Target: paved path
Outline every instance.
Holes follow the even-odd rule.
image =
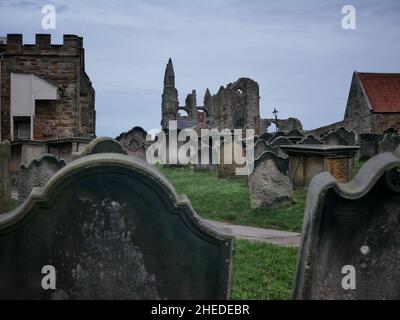
[[[222,233],[230,235],[237,239],[243,239],[248,240],[261,241],[283,246],[291,246],[298,247],[300,243],[301,234],[292,232],[273,230],[240,225],[235,225],[223,222],[212,221],[210,220],[205,220],[208,225]]]

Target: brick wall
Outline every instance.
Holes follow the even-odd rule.
[[[1,97],[1,133],[3,139],[10,139],[10,82],[11,72],[33,74],[51,83],[60,88],[62,93],[58,101],[37,101],[35,118],[33,124],[34,132],[34,139],[64,138],[91,134],[95,134],[94,92],[91,83],[84,70],[84,54],[82,42],[82,38],[74,35],[64,35],[63,45],[52,45],[50,35],[36,35],[36,45],[22,45],[22,35],[7,35],[7,45],[0,45],[0,51],[5,51],[2,64]]]

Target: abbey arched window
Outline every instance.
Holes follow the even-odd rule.
[[[245,115],[242,109],[241,108],[237,108],[235,111],[233,120],[235,129],[236,128],[244,128],[245,124]]]

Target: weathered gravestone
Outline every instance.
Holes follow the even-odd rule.
[[[11,154],[10,143],[6,140],[0,143],[0,214],[10,211],[11,191],[10,165],[11,159]]]
[[[271,142],[276,139],[282,137],[286,137],[286,135],[283,131],[279,131],[275,133],[270,137],[271,138],[267,141]]]
[[[365,161],[378,154],[379,144],[380,139],[381,140],[382,136],[377,134],[372,134],[366,133],[368,134],[360,134],[360,139],[359,143],[360,147],[360,160]]]
[[[320,139],[327,145],[348,145],[345,139],[336,131],[331,131],[329,132]]]
[[[133,127],[130,131],[122,133],[121,135],[116,138],[129,154],[140,158],[144,160],[146,159],[146,148],[147,144],[146,140],[147,132],[143,128],[139,127]]]
[[[386,134],[397,134],[400,132],[396,129],[391,127],[389,128],[384,131],[383,132],[384,136]]]
[[[304,220],[302,245],[299,255],[295,291],[295,299],[400,299],[399,283],[400,279],[400,226],[399,222],[400,208],[400,147],[396,152],[379,154],[365,163],[355,178],[347,184],[339,184],[329,173],[321,173],[313,179],[309,187]]]
[[[286,153],[278,146],[274,146],[270,144],[267,141],[260,139],[256,141],[254,147],[254,159],[256,159],[262,155],[265,151],[268,151],[273,153],[277,156],[284,157],[286,157]]]
[[[308,145],[312,145],[314,144],[319,145],[323,144],[323,142],[317,138],[312,135],[309,135],[303,139],[302,140],[298,142],[298,144],[303,145],[303,144]]]
[[[292,145],[294,144],[290,139],[284,136],[280,137],[279,137],[271,141],[270,144],[274,146]]]
[[[51,177],[60,169],[65,166],[65,160],[58,160],[54,155],[48,154],[44,154],[37,159],[33,159],[30,164],[27,165],[23,163],[20,165],[20,169],[18,173],[17,185],[18,193],[18,200],[21,202],[27,198],[34,187],[40,187],[44,186]]]
[[[11,212],[0,217],[0,299],[199,299],[229,299],[232,262],[233,240],[210,229],[194,211],[186,196],[179,196],[165,177],[154,168],[143,161],[126,155],[108,153],[88,156],[74,161],[61,170],[42,188],[35,188],[23,205]],[[43,277],[42,270],[44,266],[53,266],[56,272],[56,290],[44,290],[42,286]]]
[[[266,151],[258,157],[254,162],[254,170],[249,176],[248,180],[250,192],[251,204],[251,208],[257,208],[262,206],[267,207],[277,202],[284,200],[290,200],[293,195],[293,189],[290,176],[289,165],[289,160],[287,155],[283,156],[279,156],[270,151]]]
[[[271,138],[272,138],[273,134],[268,132],[266,132],[262,134],[257,138],[260,139],[267,141]]]
[[[345,141],[346,145],[353,146],[351,145],[356,145],[356,136],[354,132],[352,131],[350,131],[342,127],[336,130],[336,134],[337,132],[344,141]]]
[[[400,135],[393,133],[387,133],[379,143],[379,153],[386,152],[392,152],[396,150],[396,149],[400,144]]]
[[[304,136],[300,131],[295,129],[296,130],[292,130],[287,133],[287,136],[291,142],[296,143],[300,141],[304,138]]]
[[[72,159],[75,160],[88,155],[103,153],[112,153],[127,154],[127,152],[118,141],[109,137],[98,137],[89,143],[82,151],[78,152],[72,154]]]

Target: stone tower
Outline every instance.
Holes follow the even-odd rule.
[[[179,105],[178,96],[178,92],[175,86],[175,76],[172,62],[171,57],[167,64],[164,77],[164,85],[162,97],[162,120],[161,122],[162,128],[168,128],[168,120],[176,120],[178,112]]]

